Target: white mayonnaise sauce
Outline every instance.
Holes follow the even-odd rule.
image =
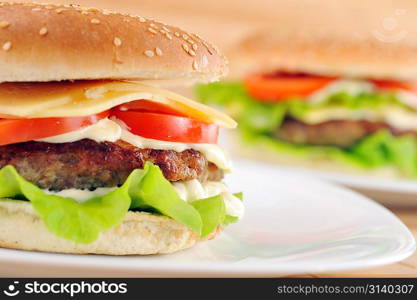
[[[107,194],[116,189],[118,187],[112,187],[108,188],[98,188],[93,191],[88,190],[72,189],[68,189],[57,192],[55,192],[47,190],[42,190],[47,194],[54,195],[62,197],[69,198],[76,200],[78,202],[84,202],[92,198],[99,197]]]
[[[200,182],[196,179],[184,182],[180,182],[172,183],[177,192],[180,197],[184,200],[188,202],[192,202],[197,200],[211,197],[219,195],[222,195],[225,203],[226,211],[227,215],[235,216],[239,218],[242,218],[244,214],[244,206],[241,200],[233,195],[228,189],[224,183],[220,182],[209,181],[204,183]]]
[[[241,200],[236,197],[230,192],[225,184],[220,182],[209,181],[204,183],[201,183],[196,179],[190,181],[173,183],[173,186],[177,192],[180,198],[189,203],[198,200],[219,195],[222,195],[224,200],[227,214],[235,217],[242,218],[244,214],[244,206]],[[83,202],[95,197],[102,196],[116,189],[116,187],[110,188],[98,188],[94,191],[73,189],[68,189],[57,192],[55,192],[44,190],[45,193],[49,194],[73,199],[79,202]]]
[[[369,82],[361,80],[347,79],[340,79],[334,81],[310,95],[308,98],[312,103],[319,103],[323,101],[331,95],[341,92],[345,92],[350,95],[357,95],[361,93],[368,92],[373,92],[374,88],[373,84]]]
[[[122,129],[119,124],[109,119],[105,118],[92,125],[79,129],[79,130],[66,133],[59,135],[41,139],[36,140],[40,142],[55,143],[63,143],[74,142],[83,139],[87,138],[93,140],[97,142],[102,142],[106,141],[113,142],[119,140],[122,134]]]
[[[114,142],[120,139],[125,141],[139,148],[148,148],[164,150],[173,150],[179,152],[189,149],[193,149],[202,152],[207,159],[207,160],[215,164],[226,172],[231,172],[231,163],[224,150],[217,145],[213,144],[189,144],[163,141],[141,137],[130,133],[121,122],[112,120],[106,118],[92,125],[86,127],[79,130],[59,135],[37,140],[41,142],[56,143],[61,143],[72,142],[83,139],[90,139],[99,142],[109,141]]]

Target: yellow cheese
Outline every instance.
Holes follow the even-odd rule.
[[[185,114],[193,119],[216,124],[222,127],[229,128],[236,128],[236,122],[224,114],[204,105],[169,91],[137,82],[107,81],[80,81],[76,82],[38,83],[0,83],[0,117],[27,118],[62,117],[71,117],[95,114],[109,109],[121,104],[136,100],[145,99],[164,104]]]

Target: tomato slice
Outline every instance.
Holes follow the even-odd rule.
[[[310,75],[302,73],[274,73],[276,74],[258,75],[254,75],[247,78],[244,82],[246,88],[249,94],[251,95],[261,102],[279,102],[287,98],[294,97],[305,97],[322,88],[337,78],[335,77],[330,77]]]
[[[0,145],[4,145],[29,141],[54,136],[77,130],[83,127],[91,125],[108,116],[110,111],[106,111],[101,113],[93,115],[81,117],[50,118],[15,119],[0,119]]]
[[[376,87],[380,89],[395,90],[403,90],[415,93],[417,93],[417,84],[409,82],[404,82],[388,80],[370,80]]]
[[[213,144],[217,143],[218,133],[219,129],[217,125],[199,121],[185,117],[165,114],[134,111],[125,111],[115,110],[111,113],[117,118],[124,122],[129,128],[132,133],[145,138],[174,142],[189,143],[208,143]]]
[[[186,116],[185,114],[181,113],[181,112],[161,103],[157,103],[149,100],[138,100],[126,103],[125,103],[114,108],[115,110],[126,111],[152,112],[164,114],[167,114],[181,116]]]

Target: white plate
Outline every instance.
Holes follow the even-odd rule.
[[[247,214],[241,222],[228,227],[218,239],[202,243],[191,249],[172,255],[140,257],[112,257],[93,255],[63,255],[0,249],[0,276],[105,276],[109,277],[126,276],[275,276],[315,272],[326,272],[369,267],[392,263],[403,259],[412,254],[415,249],[415,240],[406,227],[391,213],[381,206],[354,192],[298,174],[250,162],[241,161],[236,163],[235,174],[229,176],[228,183],[234,191],[244,191]]]
[[[389,207],[417,207],[417,180],[374,178],[369,176],[361,175],[355,175],[326,171],[321,171],[297,167],[288,167],[278,166],[282,171],[297,172],[301,175],[313,177],[330,181],[347,187],[363,194]]]

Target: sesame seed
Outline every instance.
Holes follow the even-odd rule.
[[[165,36],[170,40],[172,40],[172,35],[168,33],[166,33]]]
[[[189,37],[187,36],[189,35],[183,34],[182,37],[184,40],[188,40]]]
[[[196,56],[196,55],[195,51],[194,51],[190,49],[188,52],[188,54],[192,56]]]
[[[165,30],[161,29],[160,32],[162,34],[166,34],[167,32]]]
[[[116,37],[115,37],[113,41],[114,45],[117,47],[121,46],[122,42],[120,38]]]
[[[110,15],[111,13],[111,12],[107,10],[103,10],[102,13],[104,15]]]
[[[150,32],[154,34],[155,34],[159,33],[154,29],[149,27],[148,30]]]
[[[96,8],[88,8],[87,11],[92,12],[100,12],[100,10]]]
[[[41,11],[41,8],[37,7],[33,8],[32,7],[32,11]]]
[[[95,18],[93,18],[93,20],[92,18],[90,22],[93,24],[100,24],[100,20]]]
[[[196,42],[199,42],[201,40],[196,36],[198,35],[192,34],[190,34],[191,39]]]
[[[188,54],[189,48],[187,44],[182,44],[182,47]]]
[[[151,23],[149,26],[155,29],[158,29],[158,26],[154,25],[156,24]]]
[[[39,31],[39,35],[41,35],[42,36],[47,34],[48,32],[47,28],[46,27],[42,27]]]
[[[0,28],[6,28],[11,24],[9,22],[5,21],[1,21],[0,24]]]
[[[201,41],[206,48],[210,54],[211,55],[215,54],[214,53],[210,47],[207,43],[208,42],[206,42],[203,40],[201,40]]]
[[[63,12],[65,10],[63,8],[59,8],[54,11],[58,14],[59,14]]]
[[[180,37],[180,36],[179,32],[175,32],[174,34],[176,37]]]
[[[4,43],[2,47],[3,50],[6,51],[10,50],[11,46],[12,45],[10,41],[8,41]]]
[[[165,26],[162,27],[163,29],[164,30],[167,32],[170,32],[170,30]]]
[[[86,11],[81,11],[81,14],[86,15],[90,14]]]
[[[156,47],[155,50],[156,55],[158,56],[162,56],[163,54],[162,50],[158,47]]]
[[[192,66],[194,70],[198,70],[198,65],[197,61],[193,61],[193,62]]]
[[[139,17],[139,19],[138,17],[139,21],[143,23],[147,21],[146,20],[144,17]]]
[[[148,57],[153,57],[154,55],[154,51],[150,50],[146,50],[145,52],[144,50],[144,54]]]
[[[198,48],[197,44],[194,43],[192,46],[193,50],[196,51],[197,51]]]

